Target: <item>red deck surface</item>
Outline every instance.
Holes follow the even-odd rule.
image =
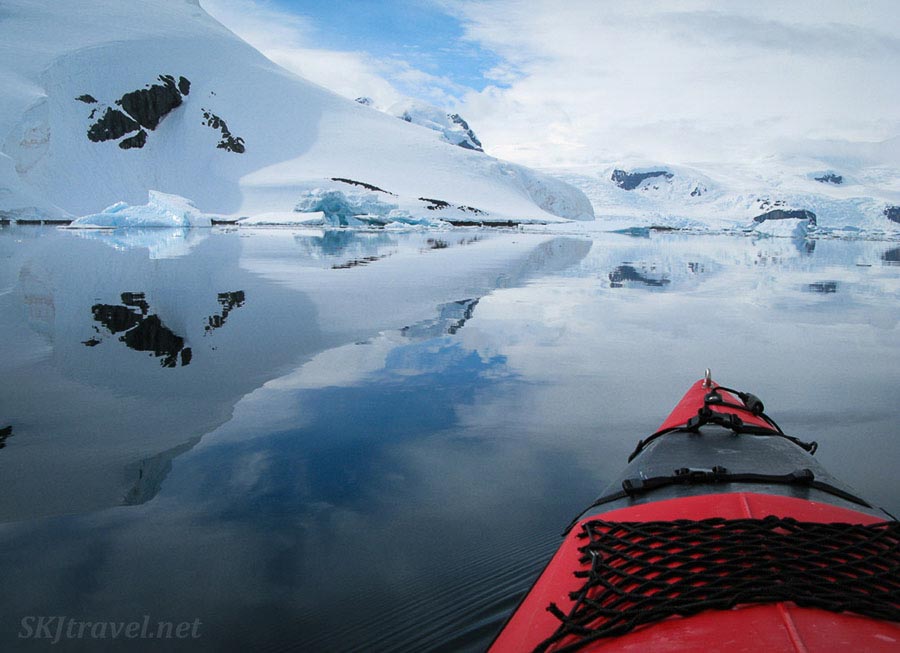
[[[699,380],[691,387],[659,428],[661,430],[685,425],[689,419],[696,416],[699,409],[704,406],[704,399],[711,389],[703,386],[704,380]],[[746,410],[737,410],[733,408],[714,405],[709,405],[712,411],[726,414],[731,413],[736,414],[746,424],[768,428],[773,428],[766,421]],[[720,396],[727,402],[739,405],[744,405],[740,399],[725,391],[719,391]],[[713,382],[712,387],[719,387]]]
[[[588,651],[726,651],[730,653],[741,651],[900,651],[900,624],[841,613],[798,607],[791,603],[739,607],[729,611],[711,610],[689,617],[675,617],[637,628],[624,636],[597,641],[580,650]],[[876,517],[840,507],[788,497],[750,493],[728,493],[667,500],[612,511],[599,516],[608,521],[648,521],[720,517],[728,519],[760,518],[770,515],[820,523],[838,522],[868,524],[884,521]],[[572,575],[578,566],[579,525],[572,529],[550,563],[490,649],[493,653],[530,651],[552,634],[560,623],[545,609],[553,601],[565,612],[573,605],[568,593],[578,588],[583,581]]]

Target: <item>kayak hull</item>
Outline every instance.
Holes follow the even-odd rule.
[[[705,428],[695,433],[678,430],[704,406],[709,387],[702,380],[692,387],[660,429],[676,429],[649,442],[591,506],[570,526],[561,546],[489,649],[495,652],[534,650],[556,630],[561,621],[546,609],[553,604],[566,614],[576,601],[571,597],[585,582],[573,574],[590,568],[577,549],[585,545],[582,524],[598,519],[608,522],[671,522],[677,520],[790,518],[806,523],[871,525],[892,521],[892,517],[857,497],[855,491],[823,469],[809,453],[781,435],[738,435],[724,428]],[[690,616],[675,616],[638,627],[623,635],[598,639],[578,649],[588,651],[844,651],[849,650],[900,651],[900,623],[810,607],[803,607],[787,602],[739,605],[729,610],[706,610]],[[762,428],[764,420],[743,410],[741,420]],[[723,391],[727,403],[742,403]],[[564,640],[547,649],[555,651],[566,644]]]

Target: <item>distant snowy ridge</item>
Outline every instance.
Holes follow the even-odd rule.
[[[476,150],[478,140],[464,122],[445,116],[447,134],[473,147],[450,147],[432,132],[342,98],[275,65],[206,14],[197,2],[185,0],[70,0],[59,4],[36,0],[4,1],[0,36],[0,219],[15,220],[24,217],[65,218],[96,216],[121,202],[130,207],[147,206],[149,190],[186,199],[202,214],[229,219],[293,211],[306,192],[340,190],[342,178],[389,190],[398,209],[418,219],[435,215],[420,198],[433,198],[454,207],[477,207],[481,222],[593,219],[591,204],[581,192],[544,174],[499,161]]]
[[[900,237],[900,169],[892,157],[893,147],[878,148],[862,143],[856,152],[847,144],[839,156],[786,156],[736,165],[708,164],[690,166],[641,161],[575,168],[555,168],[552,173],[583,190],[591,200],[598,219],[616,227],[652,227],[706,231],[738,231],[797,237]]]

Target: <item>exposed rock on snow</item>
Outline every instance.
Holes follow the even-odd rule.
[[[103,142],[109,140],[115,140],[123,136],[128,133],[138,130],[140,126],[137,122],[118,109],[107,108],[105,112],[101,118],[91,125],[87,133],[88,138],[94,142]]]
[[[119,147],[123,149],[141,148],[146,144],[147,134],[142,128],[137,134],[131,137],[123,139],[119,144]]]
[[[611,178],[616,185],[625,190],[634,190],[645,180],[656,177],[663,177],[666,179],[672,179],[673,173],[663,170],[658,170],[643,172],[632,172],[630,173],[620,169],[613,170]]]
[[[90,126],[87,133],[88,138],[94,142],[103,142],[109,140],[115,140],[131,132],[141,130],[136,136],[124,140],[118,144],[123,149],[141,148],[146,144],[147,134],[142,128],[155,130],[163,117],[182,104],[182,96],[189,94],[190,82],[184,77],[180,77],[177,86],[174,77],[170,75],[161,75],[157,78],[163,83],[150,85],[145,89],[141,89],[124,94],[116,102],[123,110],[107,107],[102,117]],[[87,103],[97,103],[93,96],[85,94],[75,99]],[[95,114],[95,110],[91,112],[92,119]]]
[[[841,185],[843,182],[843,177],[844,176],[829,172],[822,175],[814,177],[815,180],[822,183],[829,183],[837,185]]]
[[[421,197],[418,199],[426,203],[425,209],[433,211],[437,211],[452,208],[451,204],[443,200]],[[461,205],[454,208],[462,212],[467,212],[479,215],[484,215],[486,212],[474,207]]]
[[[756,223],[762,223],[768,220],[806,220],[811,225],[816,225],[816,214],[807,210],[789,210],[775,209],[754,217],[753,220]]]
[[[341,177],[332,177],[331,180],[361,187],[372,191],[385,193],[389,195],[396,196],[396,194],[369,183]]]
[[[155,130],[162,118],[182,104],[182,96],[189,93],[190,83],[186,78],[180,77],[177,88],[174,77],[170,75],[160,75],[158,79],[163,83],[150,85],[146,88],[137,90],[124,94],[116,103],[130,116],[146,129]]]
[[[889,206],[884,209],[884,214],[887,219],[891,221],[896,223],[900,223],[900,206]]]
[[[244,138],[233,136],[229,130],[224,120],[215,114],[206,109],[202,109],[205,121],[205,125],[215,130],[220,130],[221,138],[216,147],[228,151],[238,153],[245,153]]]

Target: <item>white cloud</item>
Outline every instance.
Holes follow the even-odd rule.
[[[313,47],[317,30],[330,27],[314,25],[304,17],[278,8],[265,0],[202,0],[203,8],[237,35],[262,52],[266,57],[285,68],[309,80],[350,99],[362,96],[372,97],[380,108],[387,107],[411,94],[443,106],[451,103],[466,91],[447,77],[425,72],[412,66],[399,55],[378,59],[363,51],[340,51]]]
[[[304,17],[278,8],[265,0],[202,0],[202,6],[211,15],[274,62],[303,77],[348,98],[370,96],[380,105],[388,105],[400,99],[403,95],[388,81],[384,64],[370,58],[366,53],[329,50],[312,47],[316,26]]]
[[[820,140],[881,141],[900,134],[900,84],[896,83],[900,55],[900,4],[887,0],[860,3],[814,0],[745,3],[704,0],[621,2],[590,0],[463,0],[432,0],[462,23],[465,37],[458,43],[435,43],[435,50],[494,53],[498,58],[484,75],[492,84],[480,91],[464,88],[438,71],[415,68],[401,54],[379,59],[366,53],[325,50],[312,46],[318,26],[262,0],[201,0],[208,11],[277,63],[348,98],[366,94],[385,108],[408,94],[459,112],[469,121],[490,154],[532,165],[618,161],[629,158],[680,162],[747,159],[777,152],[786,141]]]
[[[678,161],[742,158],[767,154],[783,139],[821,138],[859,140],[882,140],[900,133],[900,84],[895,83],[900,54],[900,6],[890,2],[874,3],[812,2],[745,4],[713,2],[655,3],[572,2],[499,0],[445,4],[464,22],[467,38],[500,55],[504,63],[494,76],[505,84],[466,94],[461,109],[493,154],[531,164],[617,160],[628,156]]]

